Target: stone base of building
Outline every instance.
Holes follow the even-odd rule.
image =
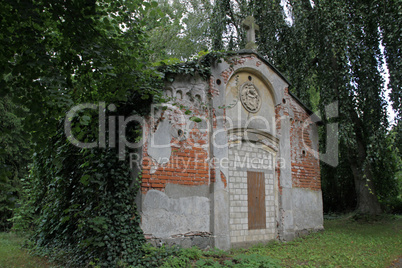
[[[195,246],[201,249],[206,249],[213,248],[214,242],[214,237],[209,233],[198,233],[194,234],[190,234],[178,235],[173,237],[167,238],[163,238],[147,237],[146,235],[147,242],[156,247],[160,247],[164,245],[173,246],[178,246],[184,248],[189,248]]]
[[[287,232],[283,234],[279,237],[279,241],[281,241],[285,242],[293,240],[293,239],[303,237],[313,233],[319,232],[323,232],[325,228],[321,227],[316,227],[318,228],[307,229],[297,230],[293,232]]]
[[[182,248],[189,248],[195,246],[201,249],[208,249],[214,247],[214,236],[209,233],[188,233],[190,234],[179,235],[168,238],[157,238],[149,236],[146,236],[147,242],[156,247],[160,247],[164,245],[171,246],[178,246]],[[284,242],[294,240],[292,239],[303,237],[313,233],[319,232],[323,232],[325,228],[319,228],[298,230],[293,233],[289,233],[280,239],[275,239],[256,241],[249,241],[233,243],[231,244],[231,248],[248,248],[253,246],[257,244],[266,244],[275,241],[282,241]]]
[[[313,233],[322,232],[324,231],[324,228],[322,227],[318,228],[310,229],[306,229],[295,231],[295,238],[303,237]]]

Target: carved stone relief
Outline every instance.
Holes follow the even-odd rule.
[[[245,82],[240,88],[240,99],[243,105],[246,110],[252,113],[257,113],[261,106],[261,98],[258,90],[253,83],[249,82]]]

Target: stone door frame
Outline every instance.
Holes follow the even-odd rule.
[[[259,242],[264,242],[275,239],[278,233],[277,220],[279,213],[279,195],[276,168],[279,139],[273,136],[269,133],[253,129],[236,128],[228,131],[229,143],[228,149],[229,167],[228,179],[229,209],[229,232],[231,247],[241,247],[250,245]],[[248,217],[247,171],[258,172],[263,172],[265,180],[265,195],[266,225],[266,229],[259,229],[249,230]],[[234,167],[236,159],[235,153],[242,154],[237,158],[243,163],[241,157],[248,155],[254,163],[249,163],[242,167],[238,165],[237,169]],[[262,159],[261,165],[258,167],[258,159]],[[238,151],[238,147],[245,151]],[[266,156],[264,160],[263,154]]]

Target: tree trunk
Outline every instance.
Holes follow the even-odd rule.
[[[349,117],[353,126],[354,133],[354,142],[357,149],[350,146],[347,152],[349,163],[354,177],[354,181],[357,200],[356,212],[362,214],[377,215],[382,213],[381,206],[376,196],[373,181],[373,177],[371,167],[366,160],[367,156],[366,145],[364,138],[363,125],[357,113],[354,109],[353,105],[350,105],[348,110],[346,110],[345,115]],[[341,60],[334,57],[332,59],[332,69],[337,70],[339,73],[341,66],[337,63]],[[339,88],[339,80],[335,80],[334,87],[335,96],[339,96],[338,86]]]
[[[375,190],[371,178],[371,172],[368,167],[364,172],[362,167],[355,164],[351,164],[352,171],[354,176],[355,187],[357,198],[357,203],[356,212],[362,214],[377,215],[382,213],[381,207],[375,194]]]
[[[367,156],[366,147],[363,136],[361,122],[355,111],[351,109],[349,113],[353,123],[354,123],[355,139],[357,147],[357,152],[351,148],[348,151],[348,156],[351,167],[353,173],[357,198],[357,203],[356,212],[362,214],[377,215],[382,213],[381,206],[376,196],[373,181],[373,176],[370,164],[366,161]]]

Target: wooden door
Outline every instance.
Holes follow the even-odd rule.
[[[247,174],[248,201],[248,230],[255,229],[266,229],[266,217],[265,194],[265,182],[264,173],[260,172],[256,172],[248,171]]]

